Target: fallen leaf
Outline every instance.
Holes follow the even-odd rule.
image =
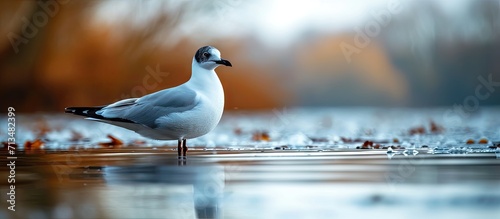
[[[235,135],[241,135],[243,132],[241,128],[236,128],[233,130]]]
[[[36,139],[36,140],[32,142],[30,141],[26,141],[24,144],[24,150],[28,151],[33,150],[37,150],[42,149],[42,148],[44,145],[43,141],[39,139]]]
[[[425,134],[425,132],[426,132],[424,127],[422,126],[418,127],[412,128],[409,130],[409,134],[412,135],[421,134]]]
[[[109,134],[106,136],[112,140],[109,142],[99,143],[100,146],[105,147],[119,147],[123,145],[123,142],[117,138]]]
[[[481,138],[478,142],[480,144],[487,144],[488,142],[489,141],[485,138]]]
[[[430,127],[431,133],[438,134],[443,132],[444,130],[444,128],[442,126],[438,125],[433,121],[431,119],[430,123]]]
[[[466,142],[466,144],[473,144],[476,142],[472,139],[468,139]]]
[[[371,141],[365,141],[362,146],[373,146],[373,142]]]
[[[254,132],[252,136],[252,140],[255,141],[270,141],[270,137],[268,133],[265,131],[256,131],[258,132]]]
[[[373,142],[371,141],[365,141],[361,147],[358,148],[363,149],[371,149],[373,145]]]

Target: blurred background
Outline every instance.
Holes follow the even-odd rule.
[[[267,0],[169,1],[144,0],[140,1],[0,1],[0,104],[2,110],[12,105],[20,112],[61,112],[67,106],[102,105],[124,98],[140,96],[180,84],[189,79],[192,57],[198,48],[205,45],[213,45],[221,51],[222,56],[233,63],[233,68],[220,67],[217,71],[225,88],[226,110],[245,109],[263,109],[284,106],[406,106],[410,107],[449,106],[463,103],[466,97],[477,95],[477,86],[483,86],[479,93],[491,94],[478,102],[481,106],[500,104],[500,86],[483,87],[485,80],[500,83],[500,0],[373,0],[331,1],[313,0],[303,1]]]

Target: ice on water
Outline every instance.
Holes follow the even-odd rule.
[[[433,153],[455,153],[494,152],[496,149],[488,149],[493,144],[465,144],[467,139],[479,140],[485,138],[492,142],[500,142],[500,123],[496,116],[500,112],[499,108],[485,108],[484,108],[457,123],[457,119],[448,121],[445,113],[447,108],[438,109],[368,108],[301,108],[291,109],[285,108],[259,112],[227,111],[217,128],[207,135],[189,141],[192,146],[211,148],[217,147],[244,148],[270,148],[286,146],[285,148],[298,150],[307,149],[327,150],[348,149],[354,149],[366,140],[378,142],[386,146],[394,145],[404,147],[404,155],[415,155],[422,151]],[[32,124],[42,121],[49,127],[49,131],[43,136],[47,147],[63,148],[76,144],[86,147],[93,147],[99,142],[108,141],[106,135],[110,134],[122,140],[127,144],[139,141],[144,142],[146,146],[176,145],[174,141],[158,141],[145,138],[131,131],[110,125],[83,120],[79,118],[60,114],[44,115],[21,115],[17,116],[18,125],[17,138],[18,142],[33,140],[37,138],[38,127]],[[442,133],[431,133],[429,125],[431,120],[445,129]],[[425,128],[426,134],[409,135],[409,129],[420,126]],[[258,132],[262,132],[267,134],[270,138],[257,141],[251,137]],[[70,140],[75,131],[83,136],[81,142],[71,142]],[[344,143],[344,139],[358,140]],[[5,141],[4,137],[0,137],[0,141]],[[0,125],[7,121],[2,119]],[[398,143],[392,140],[399,139]]]

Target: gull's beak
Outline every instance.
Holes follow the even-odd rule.
[[[227,66],[232,67],[232,64],[227,60],[222,59],[220,60],[214,61],[215,63]]]

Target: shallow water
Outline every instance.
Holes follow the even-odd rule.
[[[8,210],[9,203],[3,201],[0,205],[0,218],[359,218],[363,217],[386,218],[498,218],[500,214],[500,150],[494,146],[499,139],[498,109],[487,109],[459,123],[442,120],[442,110],[415,111],[402,109],[385,112],[379,109],[331,110],[326,109],[314,110],[299,109],[289,112],[282,109],[269,113],[229,113],[214,132],[205,137],[188,141],[191,146],[186,162],[179,162],[174,142],[157,142],[141,138],[124,130],[61,115],[19,115],[19,141],[34,140],[40,127],[30,121],[43,120],[48,131],[41,138],[44,143],[42,148],[26,150],[21,145],[16,155],[16,212]],[[388,149],[356,149],[366,140],[380,142],[381,146],[401,146],[388,153]],[[125,141],[124,145],[101,146],[99,142],[108,142],[107,133]],[[445,129],[442,133],[432,133],[427,126],[430,118]],[[408,130],[419,125],[426,126],[426,134],[408,135]],[[83,134],[80,140],[71,140],[70,128]],[[0,185],[3,195],[9,192],[7,180],[2,180]],[[255,132],[267,132],[270,138],[255,139]],[[8,169],[1,168],[1,178],[8,179]],[[489,143],[477,144],[479,138],[486,138]],[[476,140],[475,144],[465,144],[466,139]],[[0,156],[8,157],[5,148]],[[7,165],[8,160],[2,158],[2,165]],[[348,138],[361,140],[343,141]]]
[[[157,148],[156,150],[120,149],[112,151],[90,150],[49,153],[41,155],[28,155],[18,158],[16,192],[16,213],[7,212],[5,201],[2,205],[1,218],[193,218],[206,216],[210,218],[318,218],[371,216],[390,218],[394,217],[417,218],[425,217],[436,218],[452,216],[456,218],[493,218],[500,215],[500,159],[493,153],[458,155],[436,155],[420,154],[416,156],[397,155],[389,159],[384,151],[296,152],[278,152],[272,151],[237,153],[222,151],[216,154],[204,151],[192,151],[186,163],[178,162],[176,154],[169,149]],[[4,194],[8,192],[3,185],[1,190]],[[6,171],[1,174],[6,178]]]

